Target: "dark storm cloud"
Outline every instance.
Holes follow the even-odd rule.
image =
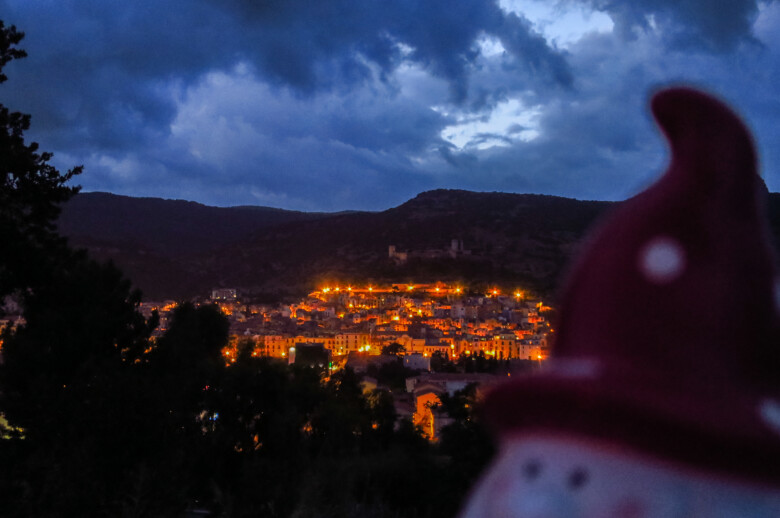
[[[13,64],[13,88],[3,92],[4,102],[34,115],[33,131],[57,148],[134,149],[157,138],[175,114],[170,92],[170,80],[190,81],[211,67],[230,66],[224,63],[225,45],[218,45],[220,33],[227,32],[229,27],[214,9],[200,7],[196,1],[185,10],[165,2],[139,2],[121,3],[83,0],[76,2],[48,2],[45,9],[34,2],[5,1],[0,6],[7,22],[16,24],[27,35],[21,44],[28,52],[28,58]]]
[[[571,71],[568,64],[561,53],[551,51],[546,40],[534,31],[529,21],[510,12],[505,18],[498,35],[503,46],[515,59],[524,75],[540,76],[544,78],[549,78],[560,85],[571,86],[573,79]]]
[[[49,3],[44,11],[34,3],[8,0],[0,4],[8,23],[14,23],[29,34],[24,43],[31,58],[13,71],[19,94],[10,97],[29,111],[40,113],[39,130],[66,125],[76,126],[79,143],[94,139],[99,146],[117,144],[114,134],[122,128],[121,120],[129,120],[128,145],[138,145],[133,120],[147,127],[164,127],[174,114],[166,86],[172,79],[187,84],[207,70],[227,69],[244,59],[254,64],[261,75],[308,94],[321,90],[355,86],[371,78],[375,68],[384,79],[402,60],[414,62],[448,82],[453,100],[466,100],[470,71],[479,53],[474,41],[483,34],[498,35],[519,67],[564,86],[572,82],[564,58],[538,35],[526,21],[483,0],[457,2],[435,1],[362,2],[298,0],[262,2],[241,1],[169,0],[116,3],[97,0]],[[47,88],[57,92],[45,92],[39,78],[48,77]]]
[[[337,76],[343,81],[362,80],[371,74],[367,61],[379,67],[384,75],[388,73],[403,59],[418,63],[449,82],[453,99],[461,101],[467,97],[469,72],[479,55],[475,42],[483,33],[499,38],[508,52],[527,73],[538,74],[566,87],[572,80],[564,59],[556,49],[550,47],[525,19],[504,11],[493,1],[469,0],[454,2],[447,0],[401,0],[390,2],[375,0],[352,1],[284,0],[265,2],[245,0],[233,0],[227,3],[241,18],[256,62],[270,75],[305,90],[326,86]]]
[[[518,134],[524,131],[531,129],[527,126],[526,126],[519,124],[511,124],[506,130],[507,134],[512,135]]]
[[[646,30],[655,24],[665,33],[668,43],[680,47],[699,47],[719,52],[731,50],[741,43],[749,41],[756,42],[752,34],[752,25],[759,11],[757,0],[580,0],[596,9],[609,13],[615,23],[617,28],[625,37],[633,38],[635,29]]]

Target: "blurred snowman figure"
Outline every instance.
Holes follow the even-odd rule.
[[[467,502],[460,518],[780,518],[780,292],[762,210],[766,189],[758,175],[754,148],[749,131],[731,110],[713,97],[689,88],[670,88],[654,95],[651,110],[671,145],[671,163],[665,175],[645,191],[617,207],[585,245],[562,294],[557,335],[548,368],[498,387],[485,398],[485,417],[498,433],[500,451]]]

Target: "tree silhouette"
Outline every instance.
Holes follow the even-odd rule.
[[[48,163],[52,157],[51,153],[38,153],[38,143],[24,144],[24,132],[30,127],[30,116],[12,111],[0,103],[0,241],[3,245],[3,252],[0,256],[0,302],[4,296],[19,290],[24,290],[41,284],[53,251],[64,247],[64,240],[56,233],[54,225],[60,211],[60,204],[72,197],[79,189],[65,184],[74,176],[81,173],[82,167],[77,167],[63,174]],[[24,36],[14,26],[6,27],[0,20],[0,84],[8,79],[1,71],[10,60],[26,57],[26,52],[15,47]]]
[[[397,355],[395,356],[401,355],[406,352],[406,348],[401,344],[397,342],[393,342],[389,344],[382,347],[381,353],[387,355]]]
[[[2,512],[10,516],[34,516],[120,514],[129,487],[140,487],[141,473],[160,472],[143,466],[155,460],[144,441],[155,435],[147,410],[150,399],[140,388],[139,370],[156,320],[147,321],[137,312],[140,295],[112,264],[101,265],[89,259],[84,252],[72,251],[54,227],[62,204],[79,190],[65,184],[81,170],[80,166],[62,174],[49,164],[52,154],[38,151],[37,143],[25,144],[24,133],[30,126],[30,116],[13,112],[0,104],[0,242],[4,248],[0,258],[0,301],[12,294],[22,306],[25,322],[15,330],[4,330],[0,372],[0,410],[13,428],[0,431],[12,439],[0,442],[0,466],[14,465],[14,470],[0,470],[0,500],[9,504]],[[0,71],[9,61],[26,56],[17,46],[24,34],[0,22]],[[172,490],[164,503],[181,502]],[[8,79],[0,72],[0,83]]]

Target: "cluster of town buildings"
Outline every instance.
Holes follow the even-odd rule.
[[[503,293],[497,288],[479,295],[467,294],[463,287],[439,283],[422,285],[402,284],[355,286],[324,286],[297,303],[274,306],[246,304],[239,300],[236,290],[228,289],[213,290],[209,302],[218,305],[230,321],[231,345],[223,351],[227,363],[235,362],[239,345],[252,347],[252,355],[279,358],[291,363],[297,360],[316,361],[332,370],[348,365],[357,371],[366,371],[368,365],[397,360],[381,353],[391,349],[415,375],[407,378],[407,393],[394,394],[398,416],[408,418],[425,430],[433,439],[449,420],[435,411],[437,399],[444,392],[451,394],[473,383],[485,388],[503,379],[511,372],[511,368],[502,370],[500,374],[453,372],[431,372],[431,359],[457,360],[465,355],[500,360],[507,366],[516,363],[540,365],[547,359],[548,344],[554,331],[545,317],[547,309],[539,299],[528,298],[522,291]],[[170,301],[161,303],[142,303],[141,310],[148,315],[156,309],[162,318],[158,334],[166,330],[170,312],[176,305]],[[366,387],[376,388],[376,380],[364,376]]]
[[[291,363],[301,360],[318,361],[332,371],[348,365],[357,371],[367,371],[367,365],[400,360],[416,375],[408,377],[406,394],[394,394],[398,416],[407,417],[420,426],[434,439],[447,417],[435,413],[436,402],[442,393],[452,394],[472,383],[487,387],[510,374],[511,368],[504,369],[500,374],[453,372],[431,372],[431,359],[455,361],[462,357],[478,356],[502,361],[507,366],[518,363],[540,366],[547,357],[548,346],[553,330],[545,316],[547,310],[542,301],[528,297],[521,291],[503,293],[497,288],[479,295],[467,294],[463,287],[438,283],[421,285],[399,284],[364,286],[325,286],[296,303],[273,306],[242,303],[234,289],[214,289],[208,303],[217,304],[230,322],[230,344],[223,352],[227,363],[236,362],[239,344],[251,347],[252,355],[279,358]],[[167,330],[175,301],[141,303],[140,310],[147,318],[156,310],[161,324],[155,332],[158,336]],[[20,324],[12,317],[5,317],[0,325],[12,326]],[[375,379],[363,378],[368,388],[377,388]]]
[[[432,358],[437,353],[451,359],[480,353],[499,360],[523,359],[540,361],[546,358],[548,342],[552,329],[543,314],[545,309],[541,301],[526,298],[521,291],[503,295],[496,289],[479,296],[467,296],[461,287],[441,284],[413,285],[394,284],[383,286],[337,286],[323,287],[297,303],[272,307],[268,306],[245,304],[239,301],[235,290],[213,290],[211,301],[219,305],[230,321],[230,334],[234,341],[249,339],[254,343],[254,355],[287,358],[301,345],[319,344],[337,361],[355,352],[378,356],[386,345],[401,344],[404,355]],[[148,314],[157,309],[161,317],[160,333],[166,330],[168,313],[175,306],[172,302],[162,303],[142,303],[142,311]]]

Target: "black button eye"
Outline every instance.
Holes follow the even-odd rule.
[[[577,468],[569,474],[568,480],[568,484],[571,489],[579,489],[583,487],[587,482],[589,477],[587,471],[583,468]]]
[[[540,475],[542,467],[540,462],[537,460],[530,460],[523,465],[522,470],[523,474],[526,479],[530,481],[536,479]]]

